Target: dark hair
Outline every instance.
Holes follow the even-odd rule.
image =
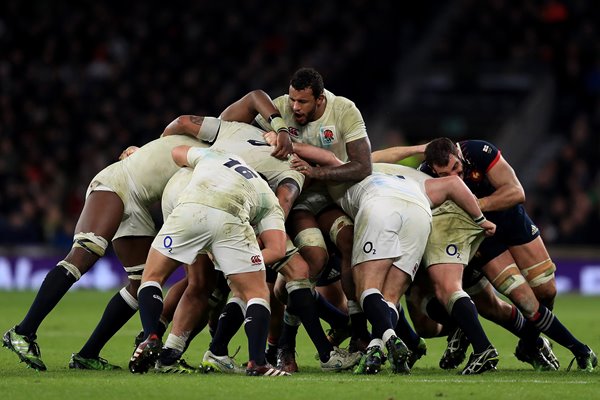
[[[295,72],[291,78],[290,84],[294,89],[299,90],[303,90],[311,87],[315,99],[319,97],[323,93],[324,89],[324,84],[323,79],[319,72],[312,68],[303,67],[299,69]]]
[[[431,167],[435,165],[445,166],[449,163],[451,154],[458,157],[458,151],[457,147],[453,141],[445,137],[432,140],[426,147],[425,152],[425,162]]]

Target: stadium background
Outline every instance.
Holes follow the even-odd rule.
[[[286,92],[290,74],[301,66],[313,66],[323,74],[327,89],[355,101],[365,118],[373,148],[421,143],[441,135],[457,139],[487,139],[499,146],[520,177],[527,194],[527,207],[557,262],[559,289],[600,295],[600,235],[596,230],[600,220],[600,33],[596,22],[600,20],[600,3],[582,0],[477,0],[400,2],[371,0],[236,1],[154,2],[30,1],[4,0],[0,8],[0,289],[36,289],[44,275],[69,250],[74,226],[83,204],[85,188],[95,173],[112,162],[127,145],[142,144],[158,136],[166,124],[179,114],[218,115],[224,107],[252,89],[261,88],[274,97]],[[120,285],[124,275],[113,255],[108,255],[77,286],[106,289]]]

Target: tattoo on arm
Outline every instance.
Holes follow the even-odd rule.
[[[360,181],[372,173],[371,152],[371,147],[368,138],[364,138],[347,143],[347,150],[349,162],[337,167],[324,167],[316,168],[316,177],[317,179],[341,182],[346,181]]]
[[[203,122],[204,118],[205,117],[200,116],[192,115],[190,117],[190,122],[196,125],[201,126]]]

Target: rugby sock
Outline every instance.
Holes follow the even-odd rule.
[[[223,356],[228,354],[228,344],[244,322],[246,312],[245,307],[245,303],[239,298],[235,297],[230,299],[223,309],[222,313],[220,314],[216,330],[212,340],[210,344],[209,349],[212,353],[218,356]]]
[[[341,311],[316,291],[315,290],[314,294],[318,316],[329,324],[333,328],[344,328],[348,326],[350,321],[348,315],[347,315]]]
[[[138,308],[138,302],[130,293],[123,289],[113,296],[107,305],[101,319],[92,334],[79,352],[79,355],[85,358],[97,358],[101,350],[114,334],[125,325],[125,324],[136,312]]]
[[[500,321],[500,325],[515,335],[520,338],[519,346],[533,346],[538,343],[540,331],[535,327],[533,323],[527,320],[518,309],[516,306],[512,305],[511,314],[509,321]]]
[[[367,317],[373,328],[373,338],[382,338],[383,333],[387,330],[393,328],[391,320],[389,307],[379,290],[372,288],[364,291],[361,295],[361,301],[362,309],[364,310]]]
[[[310,288],[299,288],[289,292],[288,297],[288,311],[293,314],[299,317],[306,331],[317,350],[322,361],[328,361],[330,352],[334,349],[327,339],[316,311],[316,304],[315,299]]]
[[[23,320],[15,328],[16,333],[27,336],[34,335],[42,322],[64,296],[70,288],[78,279],[62,266],[57,266],[48,272],[28,312]]]
[[[138,297],[140,317],[144,331],[144,338],[148,338],[149,334],[156,334],[158,330],[159,322],[163,307],[162,287],[157,282],[149,281],[141,285],[138,291]]]
[[[429,317],[430,318],[435,321],[451,330],[451,327],[455,326],[456,324],[450,317],[446,309],[436,297],[430,298],[425,307],[426,312]]]
[[[478,314],[475,306],[470,297],[466,296],[467,297],[461,297],[455,300],[451,310],[451,315],[456,321],[459,327],[463,330],[473,347],[473,353],[480,353],[486,350],[491,344],[484,331],[478,319]]]
[[[348,300],[348,305],[350,322],[351,334],[353,339],[363,339],[369,341],[371,340],[371,335],[368,329],[367,323],[367,319],[365,314],[356,301],[352,300]]]
[[[266,365],[265,354],[265,345],[268,335],[270,316],[270,311],[268,302],[261,298],[254,298],[249,300],[246,312],[246,317],[244,321],[245,325],[245,331],[248,338],[248,349],[249,359],[259,365]]]
[[[405,314],[404,309],[400,303],[398,306],[398,320],[395,326],[395,330],[398,337],[406,344],[409,349],[415,349],[419,346],[420,338],[414,330],[406,318]]]
[[[587,352],[586,346],[577,340],[549,309],[547,309],[544,305],[540,304],[539,309],[530,320],[539,330],[543,332],[551,339],[568,349],[575,354],[581,354]]]
[[[300,318],[286,311],[284,313],[283,323],[279,339],[278,346],[281,349],[294,350],[296,346],[296,338],[299,328],[301,324]]]

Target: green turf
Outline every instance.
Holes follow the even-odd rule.
[[[78,351],[94,327],[112,293],[89,291],[70,292],[40,327],[38,340],[48,371],[41,373],[26,368],[13,353],[5,349],[0,349],[0,399],[63,399],[79,398],[110,399],[267,399],[438,399],[585,399],[600,398],[600,374],[597,370],[592,374],[564,371],[572,357],[568,351],[555,344],[555,351],[561,362],[561,370],[557,372],[536,373],[530,367],[517,361],[513,354],[516,341],[510,334],[485,321],[484,326],[500,354],[499,372],[463,377],[451,372],[439,370],[437,364],[446,342],[442,339],[428,339],[428,355],[418,362],[410,376],[394,376],[386,369],[376,376],[354,376],[350,373],[322,373],[314,357],[315,351],[303,330],[298,339],[298,363],[302,372],[286,378],[252,378],[243,376],[205,375],[181,376],[149,374],[133,376],[126,368],[133,347],[132,342],[139,329],[139,319],[136,315],[104,349],[101,356],[125,368],[121,371],[105,372],[68,370],[68,363],[71,353]],[[600,349],[600,320],[598,316],[600,297],[562,296],[557,299],[556,308],[557,314],[579,339],[588,344],[598,353]],[[34,296],[32,292],[0,292],[0,329],[2,333],[21,320]],[[208,333],[201,333],[184,356],[190,364],[198,364],[208,344]],[[239,333],[229,350],[233,352],[238,345],[243,346],[237,360],[242,361],[247,355],[245,337]]]

